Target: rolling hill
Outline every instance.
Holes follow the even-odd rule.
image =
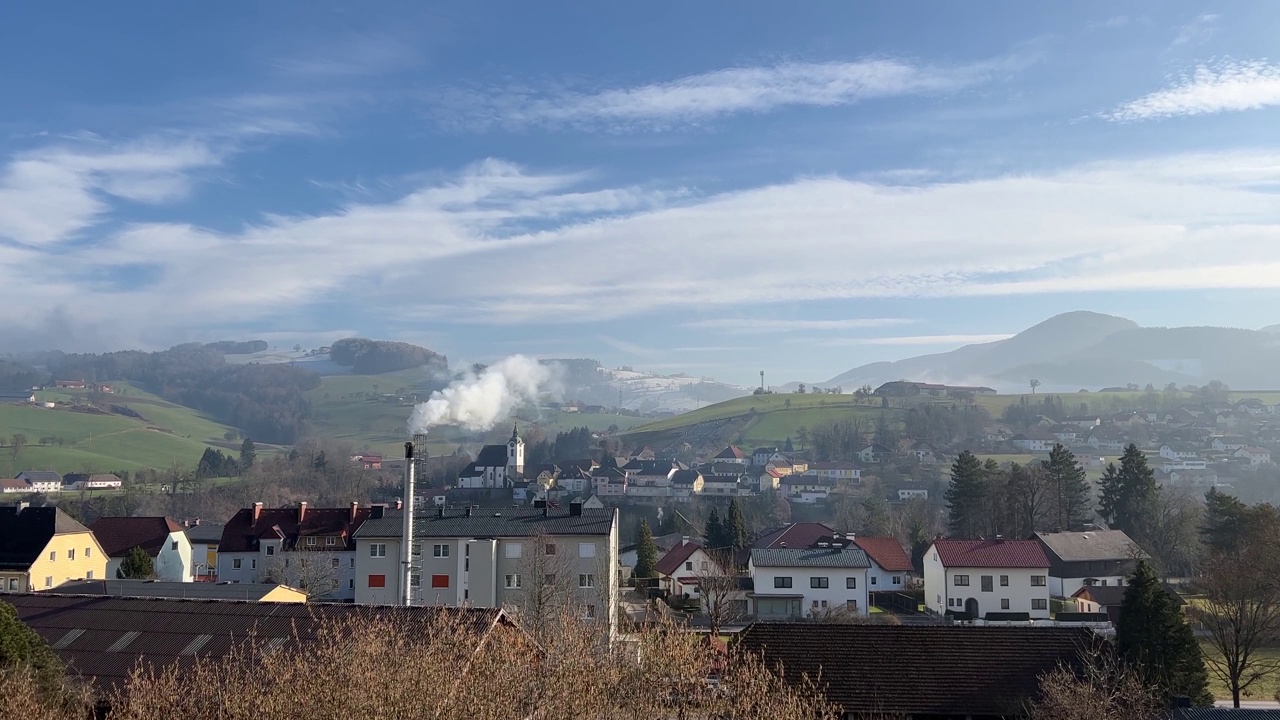
[[[1042,383],[1042,391],[1063,392],[1150,383],[1162,388],[1169,383],[1199,385],[1216,378],[1233,387],[1255,389],[1280,388],[1280,341],[1275,332],[1216,327],[1141,327],[1129,319],[1089,312],[1073,312],[1055,316],[1010,338],[994,342],[965,346],[950,352],[860,366],[832,378],[824,384],[850,386],[881,383],[899,379],[965,385],[987,385],[1004,392],[1021,390],[1033,377]]]

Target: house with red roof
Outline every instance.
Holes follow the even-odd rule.
[[[123,561],[135,547],[140,547],[152,560],[156,579],[171,582],[189,582],[193,581],[194,567],[191,544],[182,526],[168,517],[159,516],[155,517],[102,517],[88,526],[108,557],[107,579],[116,579]]]
[[[853,543],[866,553],[871,562],[871,568],[868,573],[869,591],[887,591],[903,589],[909,582],[910,578],[914,573],[910,558],[895,537],[869,537],[853,536]]]
[[[982,540],[938,539],[926,551],[923,561],[926,608],[938,615],[952,614],[968,619],[999,620],[1033,620],[1050,618],[1048,576],[1051,565],[1040,543],[1035,540]]]
[[[701,546],[686,536],[660,559],[655,566],[662,586],[674,596],[688,595],[695,598],[698,594],[697,577],[722,575],[726,572],[715,559]]]
[[[741,449],[734,445],[729,445],[712,459],[716,462],[734,463],[745,466],[748,462],[745,454]]]

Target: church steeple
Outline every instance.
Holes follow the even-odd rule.
[[[513,433],[511,439],[512,442],[519,440],[518,428],[518,424],[513,424]]]

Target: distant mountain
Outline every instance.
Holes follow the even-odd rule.
[[[1135,383],[1139,385],[1201,384],[1215,378],[1239,389],[1280,389],[1280,325],[1260,331],[1213,327],[1144,328],[1125,318],[1089,312],[1073,312],[1055,316],[1006,340],[966,346],[950,352],[861,366],[839,375],[825,383],[851,387],[902,379],[968,385],[987,385],[1003,391],[1023,390],[1033,377],[1041,382],[1043,391],[1065,392]]]
[[[633,410],[682,412],[750,394],[750,389],[715,381],[709,378],[699,378],[683,374],[663,375],[627,368],[605,369],[598,361],[587,359],[553,359],[542,361],[562,366],[565,398],[610,407],[617,405]]]

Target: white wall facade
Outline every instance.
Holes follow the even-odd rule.
[[[1084,586],[1084,578],[1061,578],[1050,576],[1048,581],[1051,595],[1055,597],[1069,597]],[[1126,576],[1092,576],[1097,580],[1097,585],[1104,586],[1125,586]]]
[[[266,571],[277,563],[290,562],[299,555],[321,553],[329,560],[338,560],[337,565],[332,568],[335,590],[322,598],[314,599],[332,602],[351,601],[355,596],[355,552],[348,550],[330,550],[322,548],[318,550],[284,551],[280,550],[280,541],[262,540],[259,552],[222,552],[217,554],[218,582],[245,583],[263,582]]]
[[[880,568],[872,559],[872,567],[868,572],[869,591],[891,591],[905,589],[908,578],[908,574],[904,572],[891,572]]]
[[[864,568],[810,567],[758,567],[749,562],[749,570],[754,583],[754,592],[757,599],[773,596],[801,595],[799,609],[802,617],[812,617],[816,614],[841,611],[855,612],[849,601],[856,605],[856,614],[868,615],[868,570]],[[780,578],[790,578],[791,584],[789,588],[778,588],[775,581]],[[815,578],[826,578],[827,588],[815,588],[811,581]]]
[[[1026,612],[1033,619],[1050,619],[1049,600],[1048,568],[948,568],[943,566],[935,549],[931,547],[924,558],[925,599],[928,610],[944,615],[947,611],[966,612],[966,601],[971,599],[977,602],[979,618],[989,612]],[[983,577],[991,577],[991,590],[983,590]],[[1044,579],[1044,585],[1032,585],[1033,576]],[[1002,603],[1003,599],[1008,601],[1007,608]],[[956,584],[966,580],[968,584]]]

